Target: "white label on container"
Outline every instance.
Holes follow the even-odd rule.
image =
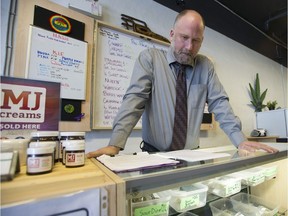
[[[145,206],[146,207],[141,207],[134,209],[134,216],[147,216],[164,215],[168,215],[169,210],[169,206],[168,202],[166,203],[161,203],[153,205]]]
[[[234,194],[240,192],[241,188],[241,183],[239,180],[239,182],[228,184],[226,187],[226,196]]]
[[[182,210],[194,207],[197,207],[199,204],[200,199],[200,195],[198,194],[194,194],[196,195],[185,197],[186,198],[181,198],[180,201],[180,209]]]
[[[261,174],[255,175],[253,176],[248,179],[249,184],[256,185],[260,183],[264,182],[265,178],[264,174],[263,173],[259,173]]]
[[[85,161],[85,154],[84,152],[72,153],[66,151],[65,156],[66,154],[65,162],[66,166],[76,166],[83,165]]]
[[[48,156],[34,157],[28,157],[27,160],[27,169],[28,173],[35,173],[48,171],[52,169],[52,155]]]

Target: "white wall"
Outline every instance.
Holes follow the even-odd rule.
[[[287,78],[287,68],[283,67],[277,63],[234,41],[206,27],[205,38],[200,52],[209,56],[214,60],[218,75],[224,86],[230,98],[231,103],[234,110],[235,114],[239,116],[242,121],[244,134],[249,134],[255,126],[254,110],[247,105],[251,103],[247,89],[249,82],[253,83],[256,73],[259,73],[261,81],[262,89],[268,88],[268,92],[266,101],[271,100],[277,100],[280,107],[287,107]],[[139,0],[98,0],[103,7],[103,20],[117,26],[121,26],[121,13],[134,17],[141,20],[145,21],[150,29],[155,32],[169,38],[169,32],[177,13],[151,0],[147,0],[143,1]],[[219,128],[215,131],[201,131],[201,147],[215,145],[229,145],[230,141]],[[110,131],[104,133],[97,131],[88,134],[88,146],[87,150],[91,150],[107,144],[109,140]],[[125,150],[132,152],[138,150],[138,144],[141,140],[141,132],[136,130],[132,135]]]
[[[245,134],[249,135],[251,131],[255,126],[255,121],[254,110],[249,106],[250,102],[250,98],[248,92],[248,83],[253,83],[255,78],[256,73],[259,73],[262,90],[269,88],[265,102],[269,100],[277,100],[279,106],[283,107],[287,107],[287,68],[226,37],[211,29],[206,28],[204,41],[200,52],[209,56],[214,60],[217,73],[228,94],[235,113],[242,120],[243,130]],[[150,29],[156,33],[168,38],[170,29],[177,13],[151,0],[98,0],[103,7],[103,16],[102,20],[117,26],[121,27],[121,14],[125,14],[136,18],[145,21]],[[214,131],[202,131],[200,143],[201,147],[225,145],[230,145],[231,143],[222,130],[218,128]],[[87,143],[87,152],[107,145],[112,131],[97,131],[88,132],[86,137]],[[128,141],[125,151],[130,152],[140,151],[138,147],[141,140],[141,131],[133,131]],[[69,0],[50,0],[66,7],[68,7]]]
[[[287,107],[287,68],[242,45],[211,29],[206,28],[204,42],[200,52],[209,56],[214,60],[217,73],[225,88],[230,98],[231,103],[235,113],[242,121],[243,129],[244,133],[249,135],[251,131],[256,125],[255,121],[254,110],[249,106],[250,102],[250,98],[248,92],[248,82],[253,83],[255,78],[256,73],[259,73],[261,86],[263,90],[268,88],[267,96],[265,101],[272,100],[277,100],[280,107]],[[176,12],[161,5],[151,0],[98,0],[103,7],[103,15],[102,20],[117,26],[121,27],[121,14],[125,14],[136,18],[146,22],[149,28],[156,33],[168,38],[170,29],[177,14]],[[218,128],[214,131],[202,131],[200,143],[201,147],[224,145],[231,145],[230,141],[222,131]],[[95,131],[87,133],[87,152],[103,146],[107,145],[110,137],[111,131]],[[141,131],[134,131],[128,140],[125,151],[130,152],[139,151],[138,147],[141,140]],[[61,0],[61,4],[67,6],[69,1]]]

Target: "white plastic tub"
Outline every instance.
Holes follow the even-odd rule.
[[[1,152],[5,152],[18,151],[19,153],[20,165],[26,165],[27,150],[28,146],[30,140],[28,139],[1,139],[0,142]]]
[[[235,194],[241,191],[241,179],[240,177],[226,176],[221,176],[223,177],[218,177],[204,182],[208,187],[208,192],[216,195],[222,197],[227,197]]]
[[[200,183],[196,183],[188,186],[186,186],[179,188],[165,191],[158,194],[162,197],[163,196],[171,196],[170,202],[170,206],[178,212],[185,212],[194,209],[202,207],[206,205],[206,201],[208,188],[207,186]]]
[[[264,176],[265,169],[262,167],[257,167],[253,168],[237,172],[228,175],[235,177],[243,179],[241,180],[242,184],[249,186],[255,186],[260,184],[264,182],[265,180],[265,174]]]
[[[277,165],[273,166],[263,166],[264,171],[265,181],[269,180],[276,177],[277,173],[277,167],[278,169]]]

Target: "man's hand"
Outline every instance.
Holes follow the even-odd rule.
[[[99,157],[99,156],[103,155],[103,154],[112,156],[113,155],[117,155],[119,153],[120,149],[119,147],[113,146],[108,146],[101,148],[95,151],[87,153],[87,158]]]
[[[272,153],[278,152],[278,150],[274,148],[259,142],[245,141],[241,143],[240,144],[238,147],[239,150],[246,150],[250,152],[256,152],[254,151],[259,150],[261,149],[267,152]]]

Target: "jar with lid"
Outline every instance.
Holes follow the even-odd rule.
[[[76,143],[69,143],[65,148],[65,166],[68,167],[77,167],[84,166],[85,162],[85,142],[78,142]]]
[[[66,143],[64,142],[69,141],[73,141],[78,142],[76,141],[81,141],[85,140],[85,132],[60,132],[60,142],[59,159],[65,166],[65,157],[63,155],[63,145],[64,143],[64,147]]]
[[[28,148],[27,151],[27,160],[26,165],[27,163],[27,168],[26,173],[29,175],[41,174],[50,173],[52,170],[52,165],[54,149],[51,147],[41,147],[39,148]]]
[[[35,142],[33,141],[29,143],[29,148],[37,148],[50,147],[50,148],[52,147],[54,149],[53,154],[53,165],[55,165],[56,159],[55,160],[56,156],[56,143],[53,141],[47,141],[37,142],[37,141]]]
[[[59,139],[59,132],[57,131],[33,131],[35,132],[31,132],[31,137],[30,142],[54,142],[56,147],[55,148],[56,152],[55,153],[54,162],[57,162],[59,159],[59,146],[60,148]]]
[[[65,165],[66,163],[66,147],[69,146],[75,146],[80,145],[80,146],[84,145],[85,148],[85,140],[65,140],[63,141],[62,142],[62,156],[63,154],[62,164]]]

